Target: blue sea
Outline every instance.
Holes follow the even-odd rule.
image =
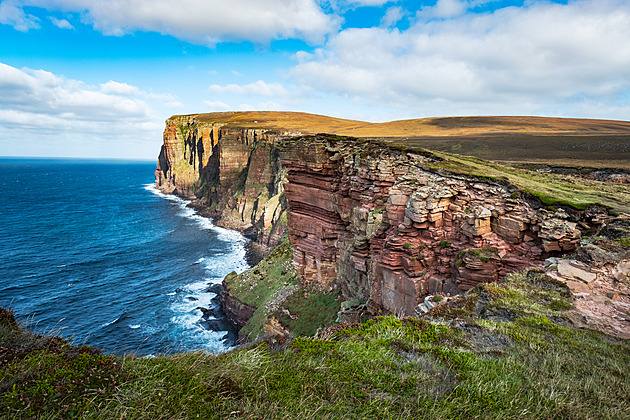
[[[217,295],[207,289],[220,283],[225,275],[232,271],[240,272],[248,268],[245,258],[245,239],[239,233],[214,226],[211,220],[200,216],[180,198],[160,193],[153,186],[154,162],[0,158],[0,306],[9,307],[35,332],[60,335],[79,345],[84,344],[103,349],[107,353],[146,356],[196,350],[223,351],[229,346],[227,329],[201,308],[217,308]],[[219,331],[208,329],[210,323]]]

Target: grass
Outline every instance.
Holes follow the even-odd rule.
[[[274,307],[298,289],[297,285],[299,280],[292,263],[293,254],[290,242],[286,239],[277,246],[271,253],[254,267],[240,274],[230,273],[224,280],[231,296],[246,304],[257,308],[253,316],[238,334],[242,336],[249,336],[252,340],[264,336],[264,325],[271,314],[276,311]]]
[[[630,122],[581,119],[529,117],[457,117],[416,119],[378,123],[340,119],[306,113],[288,112],[224,112],[193,115],[196,122],[204,124],[216,124],[232,128],[254,128],[274,131],[291,130],[305,134],[327,133],[360,138],[375,138],[427,149],[479,157],[488,160],[522,163],[543,163],[568,166],[613,167],[630,170],[630,152],[627,146],[630,135]],[[172,120],[181,121],[182,116],[173,116]]]
[[[297,337],[281,345],[267,340],[217,356],[197,352],[151,359],[117,358],[80,350],[57,338],[57,344],[25,351],[18,357],[7,358],[6,341],[2,340],[0,412],[1,418],[145,418],[149,419],[220,418],[377,418],[382,419],[428,418],[626,418],[630,408],[630,370],[630,343],[613,339],[595,331],[574,329],[563,312],[572,307],[572,295],[566,288],[535,269],[508,277],[503,283],[482,285],[440,307],[431,317],[419,319],[390,316],[373,318],[362,324],[342,325],[318,333],[319,338]]]
[[[467,254],[483,262],[489,262],[493,256],[498,256],[498,250],[495,248],[482,248],[480,249],[472,248],[467,250],[462,250],[460,254],[460,258]]]
[[[626,185],[606,183],[584,179],[570,178],[555,174],[534,172],[506,166],[472,157],[461,156],[440,152],[434,154],[444,160],[430,164],[435,169],[442,170],[467,176],[483,177],[484,181],[491,179],[497,182],[506,182],[517,187],[524,193],[536,196],[546,205],[567,205],[579,209],[583,209],[590,205],[601,204],[608,206],[617,211],[630,212],[630,192]]]
[[[299,336],[311,336],[315,334],[318,329],[326,327],[334,323],[341,305],[340,296],[340,292],[326,293],[311,293],[301,288],[287,298],[281,305],[281,309],[277,310],[274,314],[283,326],[287,326],[294,335]]]
[[[293,265],[293,255],[291,243],[286,239],[255,267],[240,274],[233,273],[227,276],[225,281],[231,295],[244,303],[256,307],[254,314],[244,327],[239,331],[239,335],[254,340],[264,337],[266,333],[264,327],[271,317],[276,318],[283,327],[288,327],[294,335],[313,335],[318,329],[328,326],[334,322],[340,309],[339,292],[329,293],[313,292],[298,285],[299,279]]]

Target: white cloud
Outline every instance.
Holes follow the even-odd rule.
[[[38,20],[35,16],[26,15],[22,9],[21,4],[19,0],[5,0],[0,3],[0,23],[7,24],[13,26],[16,30],[24,32],[28,31],[30,29],[35,29],[39,28]]]
[[[267,83],[261,80],[245,85],[231,84],[224,86],[214,84],[209,87],[209,89],[212,93],[219,94],[232,94],[251,95],[266,96],[270,97],[275,96],[287,96],[289,93],[280,83]]]
[[[393,3],[399,0],[320,0],[321,4],[328,5],[334,10],[345,10],[358,7],[379,7],[384,5],[388,3]]]
[[[56,26],[59,28],[64,29],[75,29],[73,25],[68,21],[64,19],[58,19],[54,17],[50,17],[51,22]]]
[[[401,109],[413,107],[426,115],[497,113],[538,113],[546,109],[558,109],[580,97],[583,103],[603,104],[611,103],[630,89],[630,2],[619,0],[577,0],[564,5],[549,3],[531,3],[525,8],[508,7],[491,13],[458,15],[449,19],[418,20],[406,31],[382,28],[348,29],[341,32],[313,54],[301,53],[296,56],[298,62],[290,74],[305,88],[330,92],[380,106],[385,105]],[[619,106],[610,105],[611,118],[627,105],[627,101]],[[577,113],[594,107],[564,107]]]
[[[101,85],[101,92],[109,94],[114,94],[126,96],[135,96],[140,95],[141,92],[140,89],[134,86],[124,83],[116,82],[111,80],[106,83]]]
[[[138,144],[138,139],[143,138],[159,143],[164,118],[169,115],[156,116],[156,108],[181,105],[173,95],[149,93],[128,84],[112,81],[96,86],[90,85],[77,80],[68,79],[43,70],[19,69],[0,63],[0,136],[4,142],[10,139],[37,138],[36,144],[44,145],[44,138],[54,141],[67,140],[74,144],[74,149],[70,150],[61,143],[56,155],[76,155],[87,143],[99,145],[105,156],[115,156],[119,146],[122,150],[129,148],[129,144]],[[10,153],[10,147],[18,151],[19,144],[9,142],[4,153]],[[156,155],[157,145],[146,151],[144,157]],[[134,150],[138,158],[143,152],[139,144]],[[37,150],[16,152],[20,154],[37,154]],[[82,155],[86,156],[93,155],[95,149],[91,148]],[[56,153],[47,150],[40,153]]]
[[[121,35],[137,31],[153,31],[202,45],[213,45],[220,41],[233,40],[249,40],[263,43],[275,39],[298,38],[313,42],[321,42],[326,35],[334,31],[339,27],[340,21],[338,17],[325,14],[315,0],[232,0],[228,2],[220,0],[122,0],[7,0],[0,7],[0,22],[15,26],[19,31],[37,27],[34,18],[24,13],[23,6],[36,6],[51,11],[73,12],[82,13],[86,22],[93,24],[95,28],[107,35]]]
[[[76,80],[67,80],[43,70],[19,69],[0,63],[0,109],[35,114],[44,114],[61,119],[88,120],[133,119],[146,119],[150,112],[147,104],[139,100],[111,94],[97,90]]]
[[[212,111],[226,111],[231,109],[231,107],[227,104],[223,102],[219,101],[211,101],[205,100],[203,101],[207,108]]]
[[[401,7],[392,7],[387,10],[380,23],[381,26],[386,28],[394,25],[404,17],[406,13]]]
[[[348,0],[343,2],[350,5],[367,6],[373,6],[371,7],[381,6],[387,3],[389,3],[397,1],[398,0]]]
[[[466,1],[458,0],[437,0],[436,6],[423,7],[419,13],[419,16],[430,17],[443,18],[447,18],[462,15],[468,8],[470,2]]]
[[[165,106],[169,108],[182,108],[183,104],[177,100],[177,97],[173,95],[163,93],[159,94],[143,91],[137,87],[124,83],[116,82],[111,80],[106,83],[100,85],[101,91],[102,93],[124,96],[132,96],[141,97],[162,103]]]

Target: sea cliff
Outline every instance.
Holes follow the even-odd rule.
[[[156,184],[164,191],[190,198],[220,225],[241,231],[256,244],[261,258],[288,236],[292,249],[292,261],[300,286],[308,293],[341,293],[342,307],[350,313],[358,306],[366,313],[391,313],[413,317],[428,295],[457,295],[481,283],[492,282],[530,266],[542,266],[549,257],[564,257],[576,251],[583,237],[601,230],[618,213],[596,203],[597,199],[568,195],[565,187],[552,178],[544,178],[549,188],[538,177],[520,185],[522,175],[474,159],[464,160],[451,156],[378,141],[325,134],[304,134],[305,129],[252,128],[258,121],[234,122],[230,113],[223,121],[215,115],[210,121],[199,116],[179,116],[168,119],[156,174]],[[229,292],[236,282],[233,277],[221,297],[228,319],[242,328],[264,302],[250,301],[248,305]],[[618,193],[604,191],[600,201],[614,204]],[[624,210],[628,203],[621,196],[619,209]],[[247,275],[241,279],[250,283],[255,276]],[[524,188],[532,184],[539,190]]]
[[[278,133],[261,130],[242,128],[224,128],[222,123],[201,123],[193,116],[181,116],[168,119],[164,133],[164,141],[158,160],[158,164],[155,174],[156,185],[163,191],[194,200],[193,205],[198,207],[204,214],[213,217],[216,225],[238,230],[260,247],[255,248],[262,254],[274,247],[286,232],[286,202],[283,189],[285,172],[279,168],[277,149],[273,146]]]

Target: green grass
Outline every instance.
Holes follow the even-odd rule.
[[[341,326],[318,334],[321,339],[302,337],[282,343],[264,341],[217,356],[196,352],[152,359],[118,358],[76,348],[56,338],[56,344],[33,349],[8,358],[5,335],[1,343],[0,374],[0,418],[122,418],[171,419],[198,418],[303,418],[307,419],[366,418],[390,419],[477,418],[583,418],[614,419],[627,418],[630,407],[630,344],[593,331],[573,328],[563,312],[572,307],[572,296],[566,287],[535,269],[508,277],[503,283],[482,285],[438,308],[433,316],[425,319],[378,317],[361,324]]]
[[[495,248],[482,248],[480,249],[473,248],[466,250],[462,250],[460,253],[460,259],[466,254],[479,260],[483,262],[489,262],[493,256],[498,256],[498,250]]]
[[[271,253],[254,267],[240,274],[230,273],[224,280],[230,295],[246,304],[257,308],[249,322],[238,332],[242,336],[249,336],[252,340],[264,336],[264,325],[267,320],[274,310],[269,307],[269,303],[280,296],[281,301],[283,295],[289,295],[296,290],[299,279],[292,263],[293,254],[291,245],[286,238],[282,243],[275,248]]]
[[[249,305],[256,307],[253,316],[239,332],[240,337],[247,337],[251,340],[259,339],[265,336],[264,326],[271,317],[275,317],[283,327],[288,327],[294,336],[307,335],[312,335],[320,328],[326,327],[334,322],[340,309],[340,300],[338,292],[329,293],[313,292],[298,285],[299,279],[294,269],[292,247],[286,239],[255,267],[240,274],[232,273],[225,278],[225,282],[229,291],[230,295]]]
[[[252,306],[259,307],[269,300],[271,296],[280,288],[289,285],[293,285],[297,284],[298,279],[292,264],[292,248],[288,240],[285,240],[257,265],[251,269],[237,275],[233,273],[226,277],[225,281],[230,293],[241,301]]]
[[[630,192],[626,185],[599,182],[586,179],[580,179],[567,177],[556,174],[535,172],[506,166],[472,157],[460,156],[442,152],[435,152],[435,155],[444,160],[429,165],[435,169],[476,177],[484,181],[493,180],[497,182],[508,183],[517,187],[524,193],[538,197],[545,206],[558,205],[566,205],[579,209],[585,209],[588,205],[601,204],[611,207],[615,211],[630,212]]]
[[[309,292],[301,288],[287,298],[281,305],[281,309],[275,312],[275,315],[282,325],[289,327],[290,331],[296,336],[311,336],[315,334],[318,329],[326,327],[334,323],[341,305],[340,293],[338,291],[326,294],[321,292],[317,293]]]

